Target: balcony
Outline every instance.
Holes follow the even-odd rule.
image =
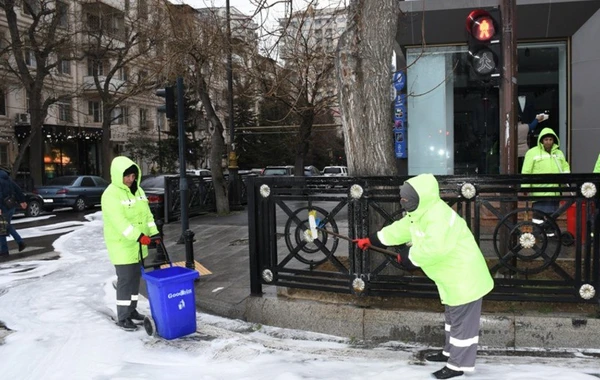
[[[98,93],[94,80],[94,76],[83,76],[83,89],[84,93],[88,94],[93,93]],[[126,88],[126,82],[120,79],[112,78],[109,84],[109,90],[112,92],[123,92]],[[98,78],[101,86],[103,89],[107,78],[104,76],[100,76]]]

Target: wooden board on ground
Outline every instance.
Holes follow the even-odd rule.
[[[195,266],[195,270],[197,270],[200,274],[201,275],[209,275],[213,273],[201,264],[198,261],[194,260]],[[171,264],[175,266],[186,267],[185,262],[186,261],[182,261],[178,262],[174,262]],[[169,264],[163,264],[160,269],[169,267]]]

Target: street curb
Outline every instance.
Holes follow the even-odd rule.
[[[246,301],[244,319],[251,322],[291,329],[303,330],[374,342],[392,341],[439,346],[444,340],[444,313],[402,310],[387,310],[371,308],[362,308],[350,305],[330,304],[316,301],[288,299],[283,297],[249,297]],[[596,319],[566,316],[556,317],[522,316],[503,314],[494,315],[483,314],[481,320],[479,345],[492,348],[511,349],[529,349],[533,347],[549,349],[598,349],[597,338],[600,329],[600,320]]]

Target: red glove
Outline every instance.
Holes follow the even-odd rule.
[[[401,255],[399,254],[397,254],[396,262],[397,261],[399,263],[403,262],[402,261]]]
[[[150,237],[143,234],[139,237],[138,241],[143,245],[147,245],[146,246],[150,244],[152,240],[151,239]]]
[[[368,237],[366,238],[354,239],[353,242],[356,243],[359,248],[364,251],[364,250],[368,249],[371,245],[371,242],[369,238]]]

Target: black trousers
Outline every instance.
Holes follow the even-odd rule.
[[[117,277],[116,303],[117,307],[117,317],[120,322],[128,318],[132,312],[136,309],[138,300],[141,275],[140,263],[134,263],[136,264],[116,265],[115,266]]]

